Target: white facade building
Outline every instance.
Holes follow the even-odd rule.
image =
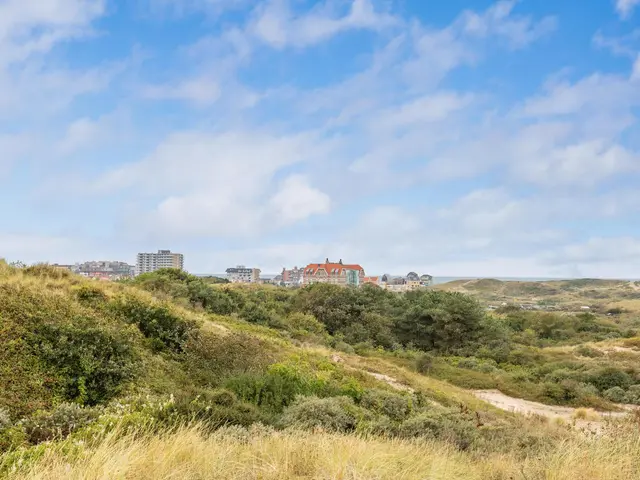
[[[249,268],[243,265],[238,266],[233,268],[229,268],[226,270],[227,278],[230,282],[235,283],[255,283],[259,282],[261,270],[257,268]]]
[[[158,250],[158,253],[140,253],[137,255],[136,270],[136,275],[155,271],[164,268],[176,268],[182,270],[184,269],[184,255],[179,253],[173,253],[169,250]]]

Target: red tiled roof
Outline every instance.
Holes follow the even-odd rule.
[[[320,264],[310,264],[305,267],[304,271],[304,275],[310,275],[314,276],[317,275],[318,271],[323,269],[326,271],[327,275],[331,275],[334,270],[338,270],[335,273],[341,275],[343,272],[343,270],[358,270],[364,273],[364,269],[360,265],[356,264],[325,263]]]
[[[379,279],[379,277],[377,276],[374,276],[370,277],[364,277],[363,280],[364,283],[377,283]]]

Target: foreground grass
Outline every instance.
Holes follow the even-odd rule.
[[[317,432],[274,432],[260,427],[248,431],[235,428],[224,428],[210,435],[199,425],[181,428],[161,435],[111,435],[94,449],[82,450],[70,457],[59,448],[49,448],[36,463],[27,462],[7,475],[9,480],[116,479],[221,479],[358,479],[505,480],[509,479],[544,480],[628,480],[640,478],[640,436],[634,432],[608,437],[576,439],[558,444],[554,449],[521,461],[509,455],[478,456],[458,451],[444,443],[421,441],[405,441]]]

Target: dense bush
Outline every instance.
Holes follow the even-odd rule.
[[[415,361],[416,369],[419,373],[424,374],[429,373],[433,366],[434,359],[432,355],[428,353],[424,353],[419,356]]]
[[[226,388],[235,392],[239,398],[273,412],[280,412],[287,406],[293,403],[296,397],[300,395],[326,395],[328,386],[327,381],[293,366],[284,364],[273,364],[264,375],[258,373],[242,375],[230,378],[225,384]]]
[[[355,430],[358,424],[360,414],[352,399],[348,397],[342,397],[320,398],[312,396],[307,397],[299,396],[292,405],[285,410],[282,420],[283,426],[288,426],[309,429],[320,428],[332,431],[343,432],[347,432]]]
[[[394,328],[395,333],[400,342],[406,345],[412,343],[418,348],[426,350],[454,351],[474,343],[480,335],[485,312],[475,299],[461,294],[428,290],[417,292],[410,292],[406,294],[408,305],[406,310],[398,320]]]
[[[585,345],[581,345],[576,347],[574,351],[578,355],[586,357],[595,358],[604,356],[604,354],[601,350]]]
[[[472,446],[474,442],[478,440],[479,434],[475,424],[468,419],[454,412],[448,411],[442,412],[425,412],[412,417],[403,422],[399,430],[400,435],[407,438],[420,437],[444,440],[450,442],[460,449],[465,450]]]
[[[602,392],[610,389],[614,387],[619,387],[624,390],[633,384],[633,380],[629,374],[618,368],[610,366],[612,367],[604,367],[597,370],[591,374],[589,381]]]
[[[396,421],[401,421],[405,419],[411,414],[413,407],[411,398],[409,396],[378,389],[371,389],[364,392],[361,399],[360,404],[362,407],[389,418]]]
[[[635,385],[629,386],[625,397],[624,402],[636,405],[640,405],[640,385]]]
[[[327,332],[326,331],[325,326],[312,315],[299,312],[295,312],[286,317],[286,324],[288,328],[293,331],[302,331],[321,335]]]
[[[132,346],[132,336],[127,334],[126,329],[120,331],[110,330],[90,319],[76,318],[73,324],[52,323],[39,325],[28,338],[31,343],[38,349],[40,358],[47,364],[52,366],[59,374],[63,388],[63,394],[66,399],[93,405],[104,402],[117,395],[125,382],[132,379],[136,373],[137,358]]]
[[[63,438],[74,431],[87,425],[97,418],[99,414],[98,410],[83,407],[76,404],[63,403],[59,405],[51,412],[38,412],[25,420],[22,423],[28,439],[31,443],[36,444],[45,441]]]
[[[76,295],[79,300],[86,303],[93,304],[105,301],[107,297],[102,289],[95,285],[89,284],[82,284],[76,291]]]
[[[261,371],[277,357],[270,349],[267,344],[255,336],[241,333],[222,332],[218,333],[202,330],[191,335],[184,348],[185,352],[183,360],[187,371],[195,383],[204,386],[216,386],[227,377],[245,373]]]
[[[196,328],[195,323],[178,315],[169,304],[146,301],[134,296],[130,295],[116,299],[111,306],[112,310],[126,322],[137,325],[144,336],[152,340],[154,348],[160,350],[166,348],[177,352],[181,352],[185,343],[189,337],[189,333]]]
[[[210,285],[214,283],[226,283],[217,280],[213,277],[209,278],[200,278],[177,269],[168,268],[137,276],[130,283],[156,294],[162,295],[178,301],[183,300],[195,307],[199,307],[216,314],[227,315],[239,309],[233,298],[223,291]]]
[[[620,403],[624,402],[626,398],[626,394],[625,390],[620,387],[616,386],[609,389],[603,392],[603,397],[611,402]]]

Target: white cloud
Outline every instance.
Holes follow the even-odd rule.
[[[56,141],[49,153],[62,157],[68,156],[84,150],[93,149],[97,149],[111,142],[120,141],[126,136],[126,132],[129,127],[129,119],[127,114],[123,111],[117,111],[95,118],[85,117],[77,118],[67,125],[64,133],[60,139]]]
[[[475,98],[472,94],[460,94],[453,92],[442,91],[434,94],[426,95],[409,101],[400,105],[388,108],[380,112],[371,122],[373,128],[392,129],[434,123],[445,120],[451,115],[469,106]]]
[[[319,160],[331,150],[331,142],[320,143],[314,133],[282,135],[248,131],[223,133],[187,132],[172,135],[159,145],[151,155],[140,162],[127,165],[107,173],[96,183],[89,187],[89,191],[110,192],[135,187],[136,194],[162,198],[151,212],[136,212],[131,219],[131,228],[141,233],[159,234],[163,232],[175,236],[249,235],[281,225],[293,223],[310,215],[327,212],[330,203],[325,194],[311,187],[300,176],[291,176],[277,189],[274,178],[277,173],[291,166]],[[140,218],[147,218],[146,222],[140,222]]]
[[[640,52],[637,56],[633,66],[631,77],[632,81],[636,82],[640,81]]]
[[[640,5],[640,0],[616,0],[616,9],[620,16],[624,19],[629,18],[632,14],[635,8]]]
[[[204,12],[210,15],[218,15],[226,11],[238,9],[251,4],[251,0],[146,0],[147,5],[151,13],[158,14],[166,12],[178,15],[184,15],[195,11]]]
[[[32,150],[34,144],[34,140],[31,136],[24,134],[4,134],[0,133],[0,178],[3,178],[10,170],[12,166],[18,162]]]
[[[302,175],[296,174],[288,177],[279,185],[277,193],[270,200],[269,205],[273,210],[277,219],[284,225],[293,224],[305,219],[312,215],[319,214],[325,214],[329,212],[331,205],[331,201],[330,197],[321,191],[310,186],[306,177]]]
[[[505,39],[512,48],[521,48],[550,33],[557,28],[557,20],[553,17],[546,17],[537,22],[528,16],[513,16],[512,12],[518,0],[502,0],[492,6],[481,14],[470,11],[464,12],[458,21],[463,32],[471,37],[484,38],[492,36]]]
[[[26,3],[20,0],[4,0],[0,6],[0,65],[12,61],[23,60],[31,54],[36,53],[43,53],[49,50],[57,43],[65,39],[88,33],[87,28],[92,21],[103,14],[105,9],[105,0],[44,0]]]
[[[528,182],[543,185],[574,185],[593,186],[600,183],[605,179],[611,176],[640,171],[640,155],[629,151],[622,146],[597,140],[593,140],[582,143],[556,147],[549,151],[540,151],[537,157],[523,158],[514,165],[513,169],[518,177]]]
[[[635,58],[637,54],[638,48],[637,46],[640,39],[640,29],[635,29],[630,34],[619,36],[606,36],[600,31],[596,32],[593,38],[593,44],[598,47],[610,50],[613,55]]]
[[[275,48],[283,48],[287,46],[303,47],[315,44],[347,30],[359,29],[378,30],[399,24],[398,19],[388,14],[376,11],[370,0],[351,0],[349,11],[345,14],[336,13],[332,2],[318,3],[311,11],[301,14],[292,13],[288,0],[269,0],[256,8],[254,21],[249,27],[249,31],[257,38],[263,42]]]
[[[574,83],[566,82],[560,82],[547,85],[546,92],[527,101],[523,106],[522,113],[527,116],[553,116],[573,114],[581,112],[592,112],[630,109],[636,105],[640,104],[640,90],[630,83],[628,77],[617,75],[607,75],[595,73]]]
[[[65,261],[56,259],[73,258],[73,253],[78,253],[78,242],[66,237],[41,235],[22,233],[18,234],[14,233],[0,233],[0,257],[8,261],[22,261],[27,263],[46,262],[54,263]]]
[[[184,80],[176,84],[170,85],[149,85],[142,88],[142,95],[149,99],[156,99],[181,100],[190,102],[197,105],[207,106],[216,102],[219,98],[221,94],[221,89],[216,79],[203,76]]]

